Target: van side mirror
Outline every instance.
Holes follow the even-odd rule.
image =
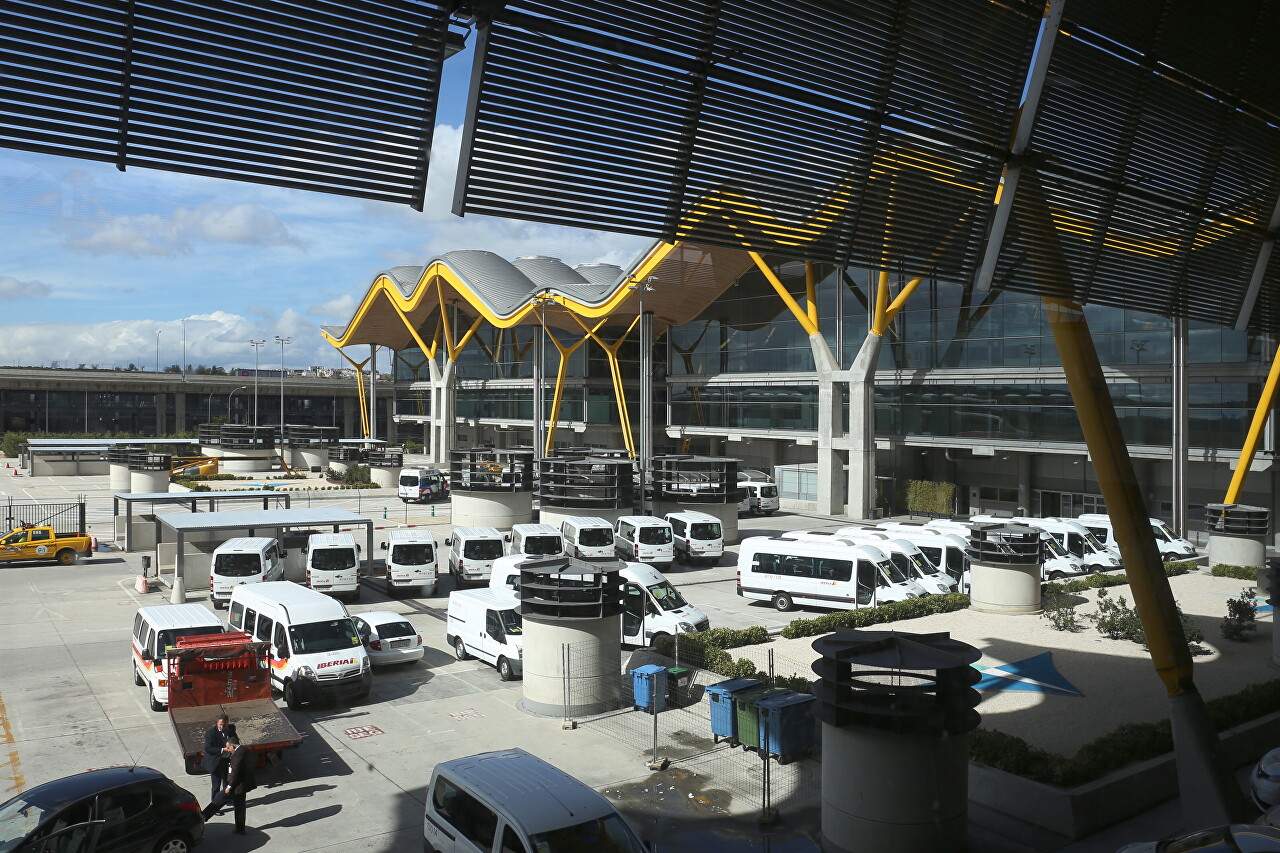
[[[362,546],[358,544],[357,543],[356,548],[357,553],[361,553],[362,551]]]
[[[453,544],[453,540],[451,537],[445,539],[443,544],[447,547],[451,547]]]
[[[503,540],[509,544],[512,540],[511,534],[504,534],[503,536]]]
[[[388,547],[388,543],[384,541],[380,543],[380,550],[386,551]]]
[[[141,658],[146,661],[150,661],[153,660],[153,656],[150,650],[144,649],[141,654]]]

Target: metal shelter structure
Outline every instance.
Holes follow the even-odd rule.
[[[228,501],[261,501],[263,510],[269,510],[273,501],[278,509],[282,503],[285,510],[291,507],[291,494],[287,492],[278,492],[262,490],[230,490],[218,492],[157,493],[117,493],[112,496],[113,518],[120,517],[122,503],[124,507],[125,552],[133,551],[134,504],[145,503],[151,505],[153,509],[158,505],[175,505],[187,507],[191,513],[198,513],[202,504],[208,507],[206,513],[215,513],[220,505]]]

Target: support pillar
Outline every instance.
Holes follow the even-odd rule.
[[[163,436],[167,434],[165,429],[167,406],[168,402],[167,397],[168,395],[162,392],[155,393],[156,436]]]
[[[825,515],[835,515],[843,513],[847,503],[841,454],[835,448],[835,439],[843,434],[842,416],[843,412],[842,388],[844,384],[843,375],[821,334],[810,336],[818,379],[817,501],[816,512]],[[852,422],[850,430],[857,429]]]
[[[1173,318],[1172,373],[1171,499],[1172,503],[1172,526],[1177,535],[1185,537],[1189,531],[1187,512],[1188,505],[1187,466],[1189,447],[1188,375],[1187,368],[1188,340],[1188,321],[1184,318]]]
[[[175,411],[174,422],[172,432],[176,434],[186,430],[186,395],[185,390],[175,393]]]
[[[1016,455],[1018,486],[1018,505],[1024,509],[1023,515],[1032,515],[1033,471],[1032,461],[1034,457],[1029,453],[1019,453]]]
[[[851,518],[867,518],[874,507],[874,481],[875,474],[874,377],[883,339],[881,335],[869,331],[849,371],[849,458],[847,515]]]

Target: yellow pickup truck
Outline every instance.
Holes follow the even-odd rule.
[[[91,557],[94,551],[93,537],[79,533],[59,533],[51,526],[25,525],[14,530],[0,538],[0,562],[31,561],[54,561],[62,565],[74,564],[80,555]]]

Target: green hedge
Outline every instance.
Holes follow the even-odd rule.
[[[702,632],[679,634],[679,660],[716,673],[727,678],[746,677],[755,677],[757,673],[757,664],[744,658],[734,659],[725,649],[768,643],[770,639],[768,631],[761,625],[745,629],[717,628]],[[655,645],[655,651],[668,657],[676,658],[676,637],[663,637]]]
[[[1097,573],[1064,582],[1045,582],[1042,586],[1042,596],[1047,596],[1088,591],[1086,590],[1128,585],[1129,580],[1125,572],[1117,573]],[[1198,569],[1198,564],[1194,561],[1164,562],[1164,570],[1167,577],[1176,577]]]
[[[888,603],[875,607],[829,613],[810,619],[796,619],[783,629],[781,636],[790,639],[819,635],[841,628],[857,628],[965,609],[970,603],[968,595],[953,593],[945,595],[936,595]]]
[[[948,516],[952,513],[955,489],[955,484],[946,482],[913,480],[908,482],[906,492],[906,505],[909,513]]]
[[[1216,577],[1225,577],[1253,581],[1257,582],[1260,567],[1244,566],[1225,564],[1216,564],[1211,569],[1211,574]]]
[[[1170,722],[1166,719],[1155,722],[1128,723],[1086,744],[1074,756],[1066,757],[1032,746],[1019,737],[1002,732],[979,728],[972,733],[970,744],[970,760],[1039,782],[1060,787],[1071,787],[1093,781],[1125,766],[1169,753],[1173,748]],[[1207,702],[1211,722],[1219,732],[1262,717],[1280,708],[1280,679],[1249,686],[1234,694]]]

